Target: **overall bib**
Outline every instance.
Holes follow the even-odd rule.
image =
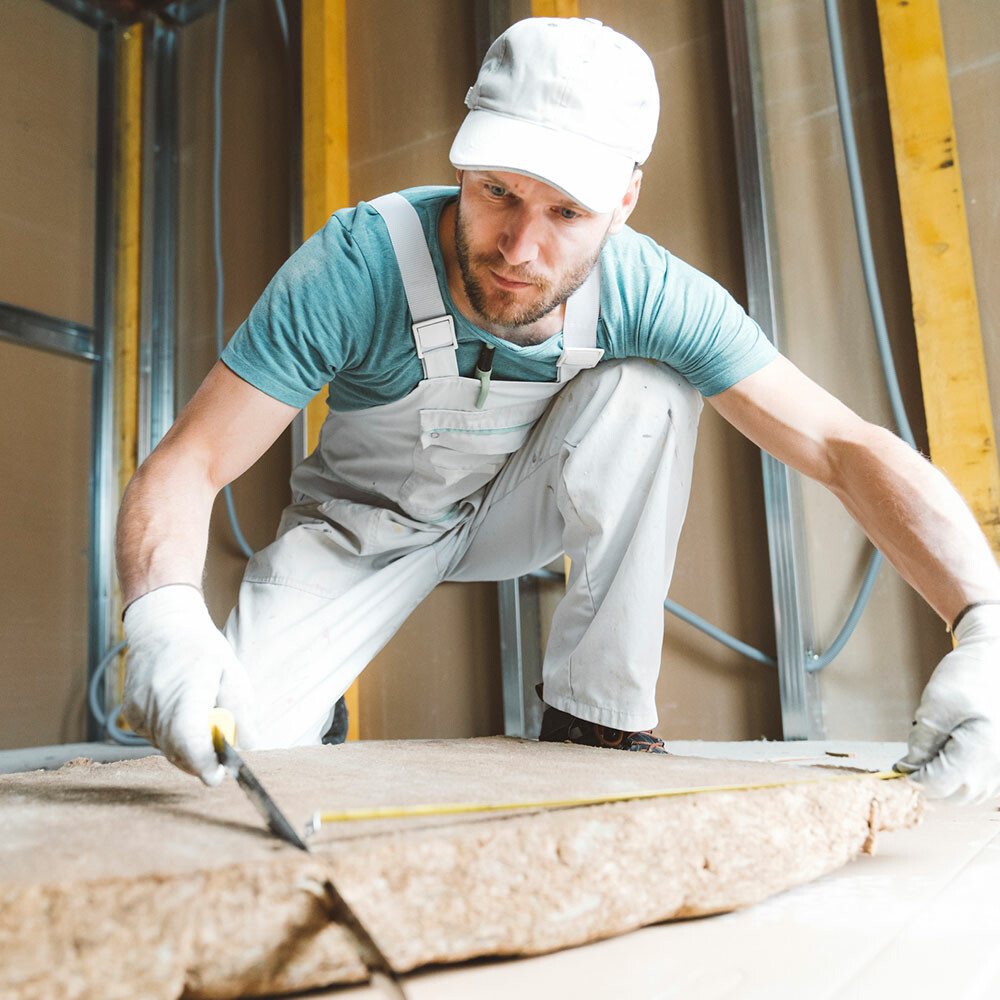
[[[600,297],[599,264],[566,303],[562,349],[556,382],[495,381],[482,400],[479,380],[458,375],[453,317],[447,312],[418,215],[402,196],[393,194],[370,202],[385,221],[401,273],[424,378],[408,396],[384,405],[327,415],[316,451],[292,473],[293,504],[284,512],[276,541],[251,558],[225,632],[254,684],[262,746],[318,744],[330,725],[335,702],[429,592],[443,580],[497,580],[523,574],[566,552],[573,561],[567,593],[555,613],[543,669],[547,704],[623,730],[655,725],[655,685],[662,642],[663,606],[686,507],[701,398],[681,377],[663,364],[642,360],[603,362],[595,345]]]

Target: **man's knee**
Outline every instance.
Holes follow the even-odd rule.
[[[599,364],[593,371],[596,377],[613,379],[616,393],[635,400],[638,406],[652,406],[659,412],[668,412],[676,418],[693,419],[697,421],[703,406],[701,394],[682,376],[674,369],[661,362],[642,358],[629,358]]]
[[[596,424],[609,424],[624,437],[638,436],[642,439],[660,438],[662,434],[678,434],[684,437],[695,435],[703,405],[702,396],[678,372],[663,363],[644,359],[625,359],[608,361],[578,375],[564,392],[569,394],[566,403],[580,407],[580,417],[566,438],[571,446],[579,443],[585,432]]]

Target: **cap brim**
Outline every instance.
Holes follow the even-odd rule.
[[[599,214],[610,212],[621,202],[633,172],[634,160],[576,133],[555,130],[533,122],[480,109],[469,112],[451,147],[450,160],[457,169],[510,171],[535,178],[557,189],[588,211]]]

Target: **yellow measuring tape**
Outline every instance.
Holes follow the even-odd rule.
[[[715,792],[752,790],[785,787],[796,785],[865,778],[889,780],[906,776],[894,771],[845,774],[779,782],[736,785],[711,785],[642,792],[635,792],[563,799],[496,803],[454,803],[420,804],[405,806],[381,806],[334,811],[318,811],[314,813],[307,829],[307,834],[313,833],[324,824],[395,818],[423,817],[533,809],[547,809],[671,797]]]

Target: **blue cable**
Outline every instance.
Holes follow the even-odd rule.
[[[875,265],[850,101],[848,90],[837,0],[825,0],[825,7],[836,95],[857,236],[865,282],[878,350],[880,355],[891,407],[900,436],[915,450],[916,444],[901,396],[897,374],[890,345]]]
[[[289,47],[289,32],[287,16],[283,0],[275,0],[276,12],[279,23],[279,28],[282,38],[284,47],[287,54]]]
[[[847,80],[837,0],[824,0],[838,111],[857,237],[870,311],[890,404],[899,435],[910,447],[916,449],[915,439],[903,404],[897,372],[888,335],[882,299],[876,271]],[[883,555],[875,548],[869,561],[858,595],[848,617],[834,641],[825,653],[815,655],[806,666],[811,673],[820,670],[837,656],[853,633],[867,604],[883,561]]]
[[[759,650],[726,632],[668,598],[664,603],[664,608],[676,617],[686,622],[727,647],[757,662],[777,668],[777,662],[776,658]]]
[[[116,723],[122,707],[121,702],[106,715],[100,705],[98,690],[106,678],[106,674],[126,645],[126,641],[122,640],[112,647],[105,655],[96,668],[88,686],[88,702],[92,713],[109,738],[122,745],[150,745],[148,741],[134,733],[120,728]]]

